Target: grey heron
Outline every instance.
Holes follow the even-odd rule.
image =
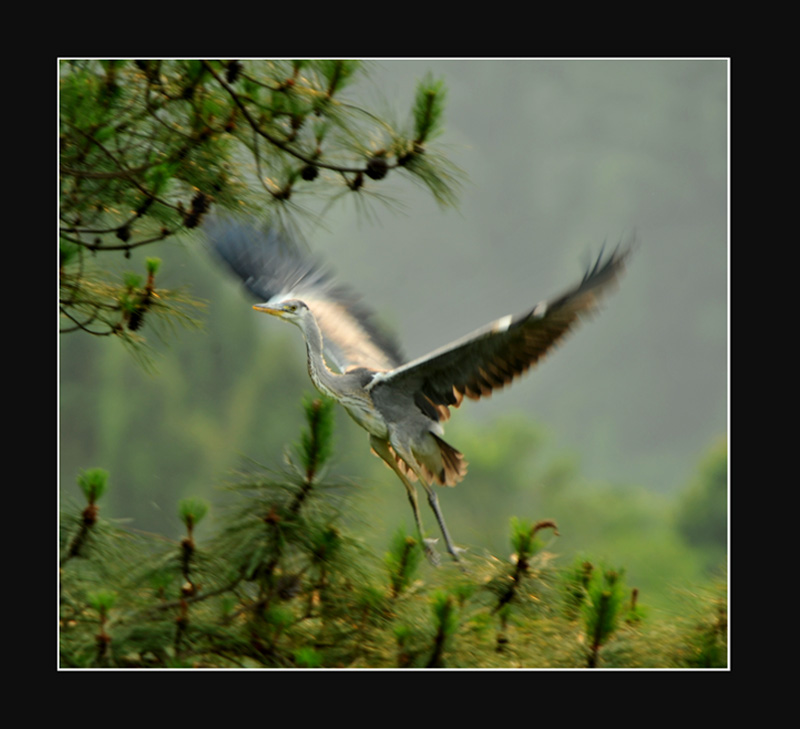
[[[372,451],[392,469],[406,488],[419,536],[429,560],[436,565],[435,539],[425,539],[414,481],[421,483],[449,552],[457,562],[462,549],[455,546],[447,529],[433,484],[453,486],[464,478],[468,466],[462,454],[443,439],[443,424],[450,416],[449,407],[459,407],[464,397],[479,399],[504,386],[536,364],[587,314],[595,309],[600,296],[610,289],[621,273],[632,246],[619,246],[607,256],[602,252],[577,285],[552,300],[543,301],[521,314],[505,316],[420,358],[405,362],[396,343],[375,325],[373,316],[347,287],[337,283],[330,272],[274,230],[218,218],[207,225],[207,233],[215,250],[260,302],[252,308],[295,324],[304,333],[309,376],[319,391],[339,402],[356,422],[367,431]]]

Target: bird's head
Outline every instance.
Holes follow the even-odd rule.
[[[273,302],[268,302],[254,305],[252,309],[278,317],[286,321],[293,323],[302,328],[305,321],[310,315],[310,311],[307,306],[303,301],[296,299],[290,299],[285,301]]]

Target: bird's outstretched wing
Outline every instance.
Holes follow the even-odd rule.
[[[342,372],[357,367],[379,370],[391,370],[404,361],[396,343],[375,325],[373,316],[350,289],[335,282],[330,272],[302,252],[293,241],[279,234],[274,228],[262,230],[254,226],[222,218],[214,218],[205,223],[205,233],[213,248],[259,301],[275,303],[289,299],[302,299],[312,312],[322,333],[326,359]]]
[[[573,329],[580,319],[596,309],[600,296],[613,287],[622,271],[632,246],[628,245],[623,249],[619,247],[607,258],[601,254],[579,284],[559,297],[539,303],[532,309],[516,316],[504,317],[450,344],[388,372],[377,375],[368,387],[377,403],[392,391],[401,391],[414,400],[423,412],[436,419],[448,419],[450,406],[459,406],[465,396],[474,399],[490,395],[493,390],[503,387],[539,361]]]

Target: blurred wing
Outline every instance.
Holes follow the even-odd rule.
[[[539,361],[575,327],[579,320],[596,309],[600,297],[615,285],[631,249],[630,245],[623,252],[618,249],[604,261],[602,253],[577,286],[556,299],[539,303],[533,309],[519,315],[504,317],[446,346],[389,372],[377,375],[368,388],[377,402],[392,391],[411,396],[422,411],[435,419],[446,420],[449,416],[448,406],[459,406],[465,396],[475,399],[488,395],[509,383]]]
[[[300,249],[273,229],[263,230],[244,224],[217,218],[205,224],[205,232],[215,251],[259,301],[274,303],[289,299],[302,299],[312,312],[322,333],[326,359],[342,372],[355,367],[364,367],[376,370],[391,370],[403,362],[397,345],[374,324],[372,315],[349,289],[336,283],[330,273],[316,262],[303,255]]]

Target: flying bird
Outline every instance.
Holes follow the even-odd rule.
[[[436,539],[425,539],[414,481],[421,484],[436,518],[448,552],[458,563],[462,549],[453,544],[432,484],[454,486],[466,476],[467,464],[461,452],[443,440],[443,424],[450,416],[450,407],[459,407],[464,397],[479,399],[506,385],[540,361],[584,317],[596,309],[599,300],[617,281],[633,246],[619,246],[607,256],[602,252],[575,287],[520,314],[505,316],[422,357],[405,362],[395,341],[378,327],[372,314],[349,288],[337,282],[331,273],[273,228],[261,229],[254,225],[218,218],[206,224],[206,232],[214,249],[259,301],[253,308],[297,325],[304,335],[309,376],[319,392],[339,402],[353,419],[368,432],[372,451],[392,469],[405,486],[413,511],[417,530],[429,561],[437,565]]]

